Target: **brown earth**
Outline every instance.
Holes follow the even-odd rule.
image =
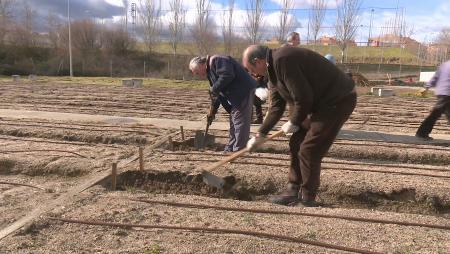
[[[245,156],[212,172],[227,179],[226,189],[219,190],[204,184],[200,174],[201,170],[228,155],[220,151],[227,140],[227,131],[211,130],[216,139],[205,150],[194,149],[194,130],[185,130],[185,142],[178,133],[173,138],[173,146],[165,142],[167,133],[177,133],[179,125],[170,130],[134,123],[110,123],[32,119],[2,118],[0,122],[0,210],[0,231],[27,215],[38,205],[46,204],[64,195],[73,187],[84,183],[98,173],[111,171],[111,163],[126,160],[138,154],[138,146],[144,146],[144,159],[145,171],[139,171],[139,161],[135,160],[119,169],[117,191],[111,191],[111,182],[109,178],[78,194],[73,194],[76,199],[59,204],[18,231],[0,240],[0,253],[288,253],[341,253],[342,251],[284,240],[228,233],[207,233],[206,229],[220,228],[256,231],[384,253],[447,253],[450,248],[450,230],[443,229],[283,214],[269,214],[153,204],[131,201],[137,198],[165,201],[242,208],[263,209],[271,211],[307,212],[322,215],[337,215],[441,225],[450,227],[450,139],[434,142],[381,140],[354,138],[341,135],[324,159],[320,192],[321,208],[283,207],[270,204],[266,200],[284,187],[289,163],[287,138],[280,138],[267,144],[257,152]],[[131,89],[116,86],[40,84],[32,85],[7,83],[1,85],[0,108],[142,117],[154,117],[201,121],[208,103],[206,96],[200,96],[201,91],[147,88]],[[356,132],[373,131],[386,134],[399,133],[410,137],[435,100],[398,96],[385,98],[361,95],[355,112],[344,128]],[[49,217],[91,220],[107,222],[195,227],[203,227],[203,231],[164,229],[144,229],[136,227],[108,227],[71,224],[50,220]],[[445,121],[441,120],[433,132],[445,137],[450,131]],[[217,121],[226,121],[226,115],[221,114]],[[4,183],[28,184],[32,186],[9,185]]]

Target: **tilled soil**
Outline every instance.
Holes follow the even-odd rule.
[[[209,108],[209,97],[206,90],[155,88],[134,88],[106,85],[92,85],[70,84],[36,82],[32,84],[16,82],[3,82],[0,88],[0,107],[7,109],[21,109],[47,111],[111,115],[180,119],[201,121]],[[394,131],[414,132],[420,123],[426,116],[435,102],[434,98],[390,97],[379,97],[364,95],[359,95],[357,107],[348,122],[348,127],[375,130],[382,128],[385,132]],[[445,120],[439,120],[433,132],[438,133],[450,134],[450,129]],[[217,116],[217,121],[227,121],[228,117],[222,109]]]
[[[206,149],[198,151],[194,146],[194,131],[185,130],[186,141],[181,141],[177,126],[169,130],[126,122],[110,123],[1,118],[0,123],[0,203],[0,231],[29,214],[38,205],[50,204],[76,187],[90,181],[96,174],[110,172],[112,163],[119,162],[117,191],[111,192],[111,178],[106,178],[93,187],[73,194],[74,199],[66,199],[13,234],[0,240],[0,253],[295,253],[341,253],[341,250],[316,246],[316,241],[382,253],[446,253],[450,248],[450,230],[433,228],[346,220],[346,219],[222,210],[218,208],[202,209],[191,207],[143,203],[131,200],[137,198],[192,204],[217,205],[227,207],[311,213],[434,224],[449,228],[450,208],[450,141],[430,142],[394,142],[387,140],[369,140],[340,137],[331,148],[323,163],[319,196],[320,208],[284,207],[267,203],[268,198],[282,190],[286,183],[289,161],[287,139],[281,138],[270,142],[256,152],[245,156],[212,172],[226,180],[227,184],[221,191],[202,182],[201,170],[230,154],[220,152],[227,141],[227,131],[210,130],[215,140]],[[0,107],[65,112],[178,119],[201,120],[208,105],[207,96],[198,96],[202,91],[150,88],[131,89],[99,85],[35,84],[4,83],[1,87]],[[344,128],[356,131],[396,132],[412,135],[433,104],[434,100],[400,97],[383,98],[361,95],[356,111]],[[195,227],[205,230],[149,229],[128,226],[113,227],[73,224],[51,220],[49,217],[159,226]],[[312,241],[307,244],[246,234],[210,233],[207,229],[226,229],[254,231]],[[449,126],[441,119],[432,133],[449,134]],[[143,171],[139,171],[138,146],[144,146]],[[220,114],[217,121],[226,121],[227,115]],[[172,134],[172,145],[167,142],[167,134]],[[32,186],[11,185],[7,183],[27,184]]]
[[[264,232],[280,236],[286,236],[372,251],[396,253],[445,253],[449,248],[450,231],[420,227],[373,223],[295,215],[224,211],[219,209],[203,209],[142,203],[130,200],[137,198],[193,204],[216,205],[228,208],[264,209],[270,211],[305,212],[322,215],[350,216],[362,218],[383,219],[442,225],[449,225],[446,219],[431,216],[349,209],[284,207],[271,205],[264,202],[246,202],[189,195],[147,194],[139,192],[109,192],[97,187],[83,194],[83,201],[55,211],[48,216],[94,221],[146,225],[170,225],[174,226],[221,229],[236,229],[246,231]],[[43,218],[31,227],[12,238],[5,239],[0,248],[4,252],[50,253],[91,253],[95,252],[110,253],[292,253],[296,252],[307,253],[341,253],[341,251],[311,245],[245,235],[241,234],[209,233],[203,231],[155,229],[143,229],[136,227],[121,228],[84,225],[64,223]]]

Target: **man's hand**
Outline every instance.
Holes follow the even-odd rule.
[[[211,114],[211,112],[207,114],[207,117],[206,115],[208,125],[211,125],[213,121],[215,118],[215,114]]]
[[[290,122],[292,121],[289,121],[285,123],[281,128],[282,130],[285,134],[286,135],[291,135],[296,132],[300,130],[300,127],[295,125]]]
[[[257,135],[253,137],[248,141],[246,146],[249,150],[251,152],[256,150],[260,145],[264,143],[266,139],[264,135],[261,134],[257,134]]]

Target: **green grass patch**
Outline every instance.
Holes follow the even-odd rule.
[[[412,52],[409,50],[396,47],[383,47],[361,46],[349,46],[347,49],[347,59],[351,62],[379,63],[383,57],[383,63],[386,63],[387,59],[391,59],[396,63],[400,61],[403,64],[419,64],[419,60],[417,57],[417,52]],[[338,62],[340,62],[341,54],[340,48],[336,45],[300,45],[300,47],[311,49],[323,55],[329,54],[333,54]],[[194,43],[180,43],[178,46],[177,53],[183,55],[198,55],[198,49]],[[162,42],[155,45],[152,51],[157,53],[166,54],[172,54],[171,44],[167,42]],[[219,42],[210,54],[224,54],[224,44]],[[242,52],[233,50],[231,55],[239,60],[242,56]],[[271,48],[277,48],[282,46],[278,44],[268,43],[267,46]],[[144,44],[137,44],[137,50],[146,51]],[[245,48],[248,44],[240,41],[239,47]]]
[[[399,97],[403,97],[416,98],[421,98],[430,99],[434,98],[434,94],[432,93],[420,94],[416,92],[417,93],[409,92],[405,92],[407,93],[402,93],[398,94]]]

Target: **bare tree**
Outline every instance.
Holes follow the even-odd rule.
[[[263,8],[262,10],[264,0],[251,0],[247,1],[247,19],[245,25],[247,36],[251,43],[254,44],[258,43],[261,39],[262,36],[261,31],[262,27],[263,29]]]
[[[436,42],[436,43],[446,45],[449,47],[450,47],[450,27],[447,27],[442,29],[437,37]]]
[[[59,30],[60,32],[62,25],[59,19],[56,15],[51,12],[48,13],[47,19],[48,39],[49,37],[50,46],[54,49],[58,49],[61,44],[60,40],[61,41]]]
[[[103,47],[109,55],[120,56],[125,56],[129,50],[131,50],[135,42],[127,31],[121,27],[114,27],[104,31],[104,43]]]
[[[71,24],[72,37],[74,47],[81,53],[82,57],[86,57],[90,55],[101,48],[101,43],[99,30],[100,30],[97,24],[91,20],[82,20],[80,21],[76,21]]]
[[[325,16],[326,8],[326,1],[324,0],[314,0],[312,3],[312,7],[311,14],[309,18],[309,24],[312,35],[314,41],[314,45],[316,44],[318,35],[322,25]]]
[[[4,43],[4,39],[8,33],[11,28],[11,21],[10,23],[12,16],[12,8],[14,1],[15,0],[0,0],[0,45]]]
[[[156,0],[141,0],[140,3],[139,13],[144,30],[144,39],[148,50],[151,52],[154,45],[158,40],[160,29],[160,24],[161,4],[161,0],[159,1],[159,5],[157,6]]]
[[[277,38],[279,42],[284,42],[288,33],[291,28],[293,23],[291,19],[289,19],[289,13],[291,9],[293,6],[293,0],[282,0],[281,3],[281,7],[282,5],[279,23],[276,27],[277,31],[278,31]]]
[[[441,55],[440,53],[441,58],[440,62],[446,61],[450,59],[450,27],[445,27],[447,28],[443,28],[438,35],[435,41],[440,47]]]
[[[169,22],[170,38],[173,54],[176,55],[179,42],[182,41],[183,35],[183,31],[185,27],[185,16],[186,12],[183,8],[183,1],[181,0],[171,0],[170,3],[171,18]]]
[[[361,1],[359,0],[340,0],[342,1],[336,0],[337,4],[337,19],[335,27],[336,38],[338,45],[341,50],[341,63],[343,63],[346,49],[347,49],[348,43],[352,41],[355,37],[360,21],[358,15],[360,11]]]
[[[233,44],[234,35],[233,30],[233,20],[234,4],[235,0],[229,0],[228,5],[228,10],[224,11],[223,18],[222,32],[224,44],[224,52],[229,55],[230,55],[232,50]]]
[[[33,32],[34,28],[34,21],[36,12],[32,9],[28,3],[28,1],[24,1],[23,4],[23,23],[22,27],[17,27],[16,34],[17,38],[15,42],[22,45],[27,46],[33,46],[35,45],[35,41]]]
[[[196,13],[197,11],[196,21],[191,30],[191,33],[199,53],[203,55],[209,53],[215,45],[214,40],[215,42],[215,34],[212,30],[213,26],[211,26],[212,20],[210,20],[210,6],[211,4],[209,0],[196,0]]]

